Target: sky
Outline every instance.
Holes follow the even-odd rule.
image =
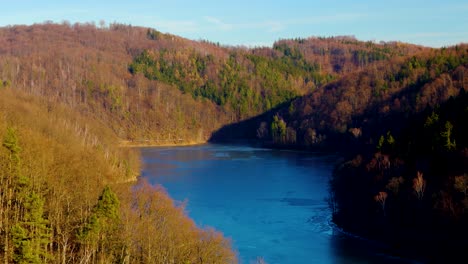
[[[169,33],[195,40],[207,40],[225,45],[270,46],[278,39],[291,38],[306,38],[312,36],[327,37],[341,35],[354,36],[358,39],[366,41],[400,41],[434,47],[449,46],[468,41],[468,0],[404,0],[331,0],[327,1],[309,0],[233,0],[229,1],[219,0],[199,0],[195,1],[169,0],[146,0],[119,1],[95,0],[67,1],[49,0],[45,1],[33,0],[0,0],[1,11],[0,26],[41,23],[48,21],[59,23],[66,21],[73,23],[94,22],[98,25],[101,20],[107,24],[115,22],[154,28],[165,33]]]

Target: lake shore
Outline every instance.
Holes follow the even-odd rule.
[[[202,145],[208,143],[208,141],[184,141],[176,142],[170,141],[166,142],[160,141],[150,141],[152,140],[144,141],[135,141],[123,140],[119,142],[119,146],[122,147],[136,148],[153,147],[174,147],[191,146]]]

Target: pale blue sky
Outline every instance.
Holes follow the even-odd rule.
[[[424,0],[407,1],[397,0],[356,0],[352,1],[338,0],[325,1],[311,0],[284,0],[280,1],[270,0],[235,0],[231,1],[213,0],[184,1],[180,0],[154,0],[110,1],[88,0],[76,1],[0,0],[1,11],[0,26],[19,24],[28,24],[39,23],[49,20],[56,22],[67,20],[72,23],[77,22],[116,22],[148,27],[196,40],[203,39],[230,45],[245,45],[249,46],[268,45],[281,38],[289,38],[315,36],[353,35],[362,40],[388,41],[395,40],[437,47],[452,45],[462,42],[468,42],[468,0],[446,0],[442,1]]]

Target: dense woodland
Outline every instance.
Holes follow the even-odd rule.
[[[205,41],[192,41],[150,29],[114,23],[110,25],[47,23],[0,28],[0,184],[1,188],[0,255],[4,263],[136,263],[232,263],[236,261],[228,240],[214,230],[200,229],[186,216],[182,205],[175,205],[162,188],[143,183],[134,185],[139,169],[138,155],[129,148],[119,148],[123,141],[133,144],[173,144],[240,139],[249,139],[262,146],[311,150],[340,151],[348,159],[336,168],[331,184],[330,204],[333,210],[335,223],[346,230],[387,242],[407,252],[445,247],[453,253],[467,251],[468,165],[467,127],[468,121],[468,45],[434,49],[396,42],[380,43],[358,41],[353,36],[278,40],[271,48],[228,47]]]
[[[298,99],[275,112],[274,117],[262,127],[285,126],[281,131],[277,128],[272,129],[272,134],[264,133],[259,133],[265,140],[269,140],[278,145],[289,145],[301,147],[327,146],[340,145],[343,140],[348,143],[359,142],[366,143],[371,146],[383,134],[390,130],[397,132],[402,128],[402,122],[411,116],[420,112],[429,107],[433,108],[449,99],[458,95],[460,91],[468,89],[468,77],[466,72],[468,65],[468,46],[462,45],[456,47],[425,51],[405,58],[394,59],[379,65],[373,65],[361,71],[346,75],[305,96]],[[262,129],[260,124],[257,129]]]
[[[31,95],[47,98],[51,101],[64,103],[85,115],[92,115],[112,129],[121,139],[139,142],[153,140],[157,143],[204,142],[208,137],[211,131],[230,121],[228,115],[221,109],[209,101],[194,100],[191,96],[185,95],[168,83],[148,80],[140,74],[132,75],[128,68],[134,57],[146,49],[171,46],[178,47],[197,45],[202,49],[205,45],[168,35],[166,40],[157,42],[149,38],[146,29],[117,24],[113,24],[106,28],[98,28],[92,24],[78,24],[74,25],[45,23],[31,26],[15,26],[0,29],[0,78],[3,85],[22,90]]]
[[[92,118],[84,118],[66,106],[35,98],[4,87],[0,92],[0,172],[0,209],[0,259],[6,263],[235,263],[235,255],[230,248],[230,242],[214,230],[197,228],[184,212],[183,205],[175,205],[162,188],[143,183],[133,186],[139,169],[138,154],[131,148],[118,148],[118,139],[112,131]]]
[[[463,258],[468,248],[468,141],[468,95],[463,88],[459,94],[434,107],[428,107],[421,112],[405,119],[397,117],[403,125],[388,127],[388,132],[381,135],[376,142],[374,151],[359,149],[355,157],[337,167],[331,183],[332,196],[330,202],[334,211],[334,221],[346,230],[384,241],[403,252],[400,253],[436,263],[457,261]],[[392,131],[392,127],[397,127],[400,131]]]

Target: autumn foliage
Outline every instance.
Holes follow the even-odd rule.
[[[63,263],[231,263],[236,261],[228,240],[215,230],[198,228],[161,188],[142,183],[136,186],[127,183],[138,176],[138,156],[130,149],[117,147],[123,141],[138,144],[165,144],[198,143],[214,140],[247,137],[269,147],[332,150],[340,150],[349,160],[337,166],[330,184],[334,220],[340,227],[392,243],[402,248],[453,247],[455,251],[466,245],[468,212],[467,183],[468,146],[467,135],[468,46],[464,44],[446,48],[435,49],[396,42],[361,42],[351,36],[278,40],[272,47],[227,47],[204,41],[192,41],[151,29],[114,23],[106,27],[97,27],[93,24],[46,23],[29,26],[9,26],[0,29],[0,162],[1,209],[0,242],[3,262],[32,263],[42,262]]]
[[[5,87],[0,92],[0,209],[0,259],[5,263],[233,263],[236,259],[229,241],[216,231],[209,229],[200,229],[186,216],[183,207],[175,205],[163,189],[143,183],[135,186],[136,177],[139,173],[139,155],[132,149],[118,147],[118,139],[113,132],[95,119],[78,114],[65,105],[39,99]]]
[[[304,95],[341,76],[387,60],[394,57],[402,57],[426,49],[421,47],[402,43],[383,43],[361,42],[352,37],[318,38],[283,40],[276,42],[272,48],[223,47],[206,41],[192,41],[151,29],[113,23],[106,27],[97,27],[93,24],[46,23],[29,26],[15,26],[0,28],[0,87],[14,87],[30,94],[66,104],[86,115],[91,114],[109,127],[122,139],[138,143],[175,143],[204,142],[218,129],[224,125],[250,118],[289,101],[297,96]]]

